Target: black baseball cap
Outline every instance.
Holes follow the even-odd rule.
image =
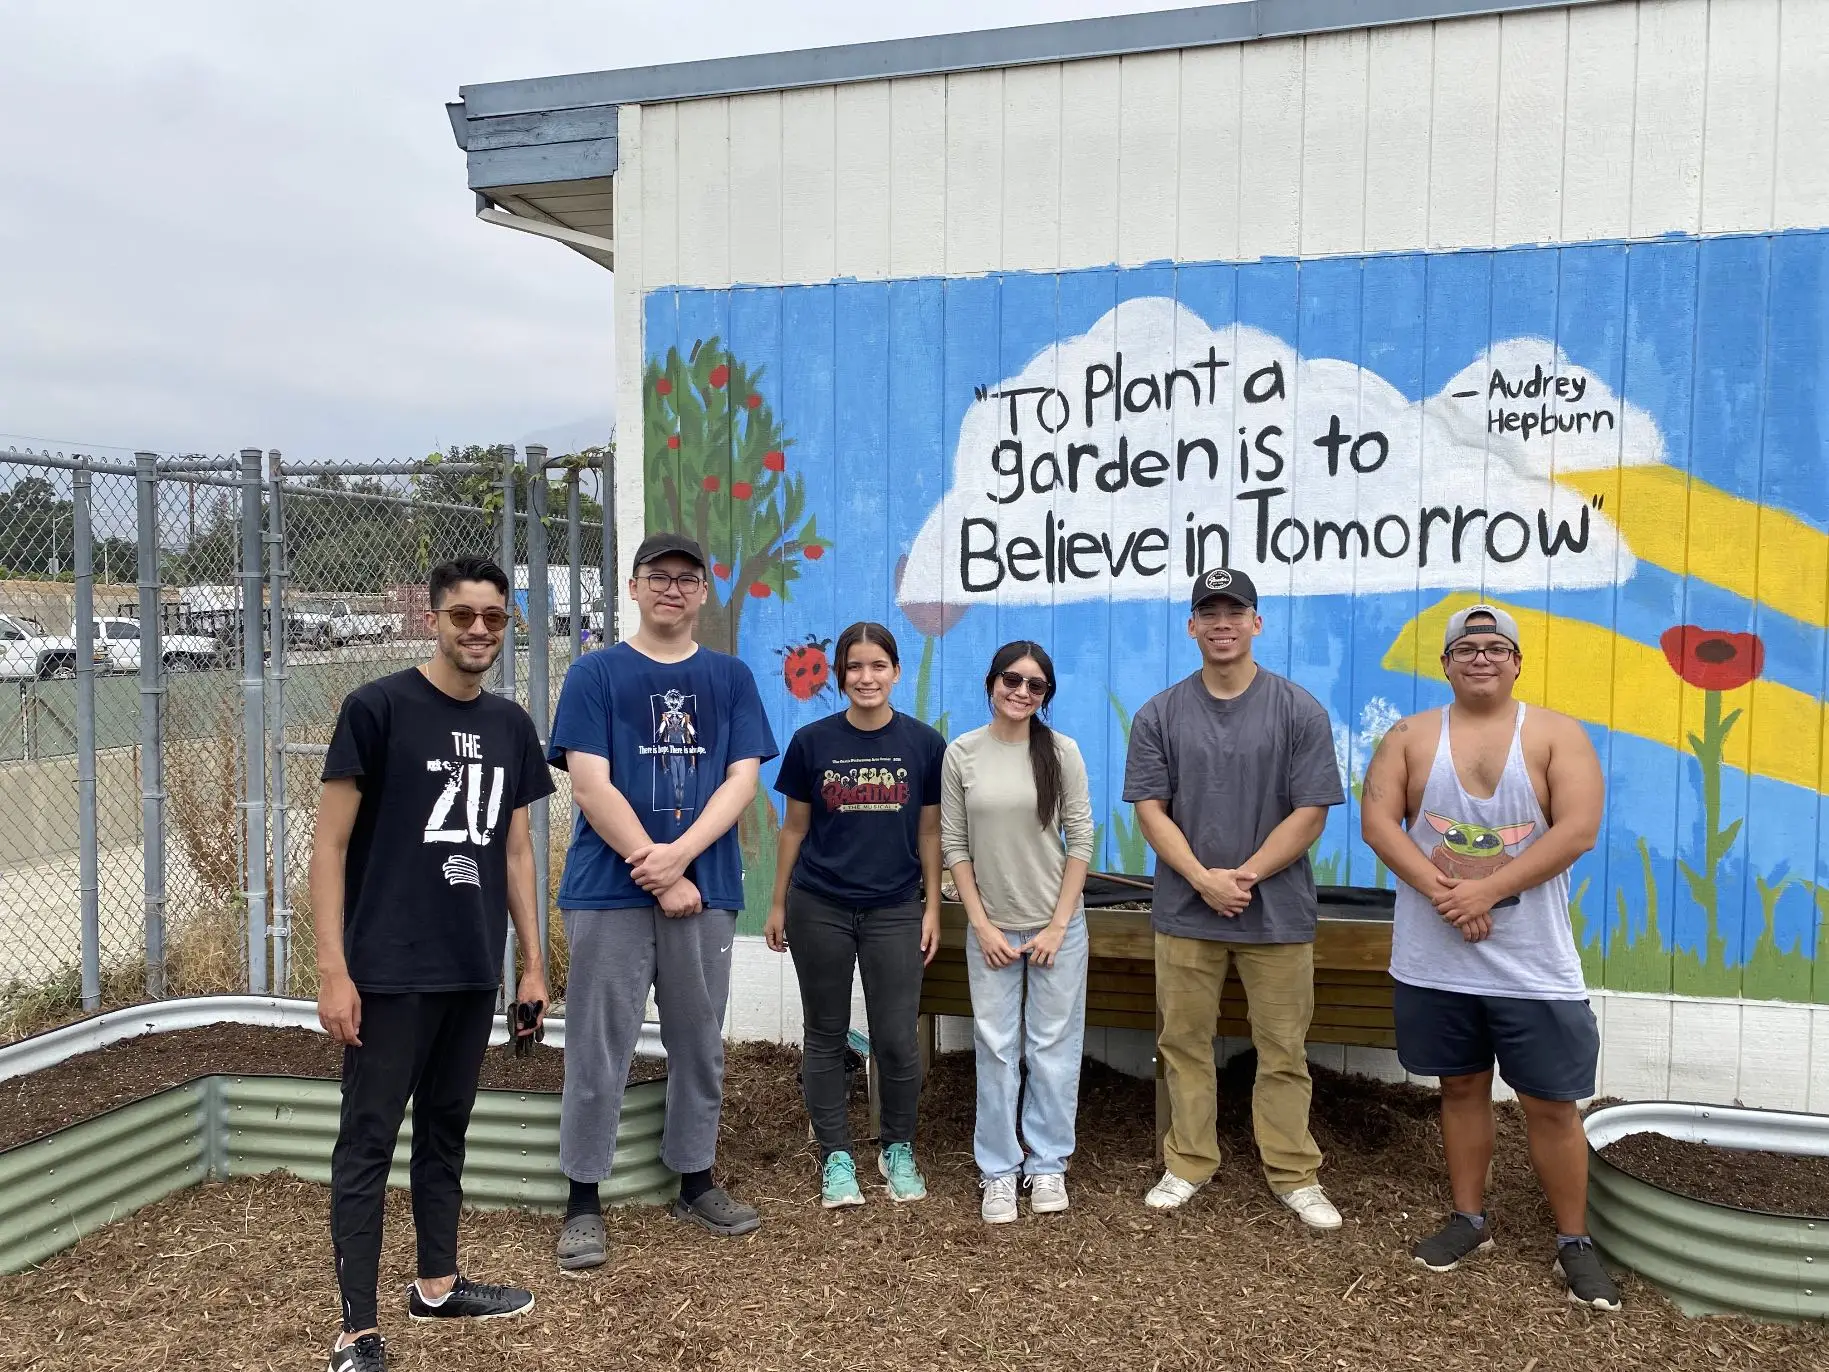
[[[1191,609],[1196,610],[1207,601],[1222,598],[1231,599],[1255,611],[1258,603],[1258,593],[1251,579],[1244,572],[1223,568],[1208,570],[1195,579],[1191,597]]]
[[[681,534],[670,532],[656,532],[645,538],[635,552],[631,572],[664,556],[675,554],[685,557],[697,563],[701,570],[707,569],[708,564],[701,546],[694,540]]]

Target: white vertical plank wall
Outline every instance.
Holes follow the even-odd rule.
[[[1559,9],[1128,56],[622,108],[615,193],[617,404],[630,432],[640,433],[644,298],[649,290],[960,277],[1007,272],[1653,239],[1672,233],[1757,233],[1829,225],[1829,126],[1820,104],[1829,71],[1829,0],[1619,0]],[[1829,1009],[1784,1003],[1594,992],[1604,1030],[1600,1091],[1829,1110]],[[729,1020],[733,1035],[799,1040],[800,1014],[790,961],[745,938]],[[616,489],[623,548],[641,536],[640,464],[619,463]],[[1405,1075],[1390,1052],[1316,1046],[1316,1060],[1390,1079]],[[1088,1044],[1129,1070],[1150,1070],[1149,1036],[1097,1032]],[[945,1043],[969,1043],[960,1026],[948,1027]]]

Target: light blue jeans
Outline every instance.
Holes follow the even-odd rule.
[[[1031,966],[1026,956],[995,970],[986,963],[975,933],[967,929],[966,957],[974,1019],[977,1092],[974,1152],[982,1174],[987,1179],[1024,1173],[1031,1176],[1063,1173],[1074,1149],[1078,1091],[1083,1051],[1089,947],[1084,911],[1075,913],[1052,967]],[[1004,933],[1010,946],[1020,951],[1040,930]],[[1029,1072],[1025,1086],[1020,1069],[1025,1061]],[[1021,1098],[1020,1140],[1018,1134],[1018,1094]]]

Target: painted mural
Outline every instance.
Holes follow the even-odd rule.
[[[716,564],[706,640],[740,653],[761,679],[779,737],[838,705],[826,652],[845,622],[880,617],[901,636],[905,668],[897,703],[952,735],[985,719],[981,676],[995,646],[1018,635],[1048,643],[1063,674],[1053,722],[1078,740],[1092,772],[1102,868],[1145,871],[1152,860],[1120,791],[1129,719],[1146,698],[1199,663],[1185,632],[1187,590],[1196,572],[1224,562],[1250,570],[1264,597],[1259,661],[1300,681],[1329,708],[1350,803],[1334,811],[1313,855],[1321,881],[1386,886],[1391,878],[1357,839],[1359,790],[1372,749],[1398,716],[1447,701],[1436,655],[1444,618],[1479,597],[1505,603],[1526,635],[1521,694],[1586,722],[1608,776],[1607,820],[1598,846],[1574,869],[1574,920],[1591,984],[1611,989],[1829,1002],[1829,233],[1793,233],[1622,244],[652,293],[645,300],[644,453],[648,526],[680,525],[704,541]],[[744,820],[751,928],[765,911],[777,815],[772,792]]]

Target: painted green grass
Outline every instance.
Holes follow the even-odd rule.
[[[1724,941],[1717,935],[1709,938],[1706,952],[1669,946],[1660,927],[1658,890],[1648,843],[1642,837],[1637,842],[1641,871],[1641,898],[1646,918],[1642,929],[1632,930],[1631,908],[1624,886],[1613,890],[1617,919],[1609,939],[1590,926],[1581,902],[1588,888],[1586,880],[1571,902],[1571,921],[1588,984],[1618,991],[1829,1003],[1829,974],[1818,970],[1829,965],[1829,888],[1788,876],[1775,882],[1754,878],[1764,926],[1745,963],[1728,964]],[[1802,945],[1788,949],[1778,948],[1775,929],[1777,903],[1791,886],[1811,886],[1819,913],[1816,958]]]

